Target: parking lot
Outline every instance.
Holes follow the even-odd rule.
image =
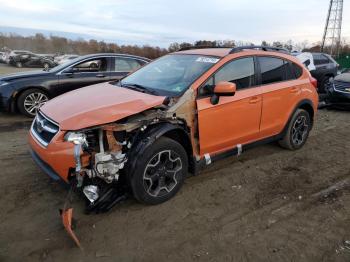
[[[37,68],[17,68],[13,66],[8,65],[3,63],[0,63],[0,75],[3,75],[15,73],[26,71],[38,70],[42,70],[43,69]]]
[[[67,192],[61,185],[53,182],[33,163],[28,152],[27,135],[31,119],[16,115],[0,114],[0,158],[2,174],[0,178],[0,261],[136,261],[165,261],[262,261],[262,257],[269,261],[350,261],[350,142],[349,138],[350,113],[345,111],[320,110],[315,126],[305,147],[298,151],[287,151],[274,144],[259,147],[245,152],[240,157],[232,157],[214,164],[196,177],[189,178],[180,192],[174,199],[158,206],[144,206],[131,199],[116,207],[107,214],[87,215],[83,212],[84,201],[76,196],[73,202],[74,216],[77,220],[76,232],[84,249],[79,250],[63,229],[58,211],[63,205]],[[1,65],[0,74],[8,73],[19,69]]]

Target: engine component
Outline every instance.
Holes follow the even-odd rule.
[[[84,194],[91,203],[94,203],[99,197],[99,188],[95,185],[88,185],[83,188],[83,192]]]
[[[108,183],[110,183],[115,180],[118,180],[119,176],[119,170],[124,168],[124,165],[126,161],[125,154],[124,154],[120,152],[113,152],[109,153],[102,152],[95,154],[95,170],[97,174],[97,176],[103,179]]]

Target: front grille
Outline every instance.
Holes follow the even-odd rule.
[[[334,84],[334,89],[337,91],[345,92],[349,92],[350,94],[349,89],[350,91],[350,84],[349,82],[335,81],[334,80],[333,86]]]
[[[38,113],[35,118],[32,125],[31,131],[34,136],[42,145],[46,146],[51,142],[52,138],[56,135],[59,130],[59,126],[54,122],[43,115],[42,113],[38,112]]]

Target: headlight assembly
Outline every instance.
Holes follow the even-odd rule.
[[[83,145],[87,146],[88,145],[86,137],[87,136],[83,133],[69,132],[65,135],[64,139],[65,141],[74,143],[76,145]]]

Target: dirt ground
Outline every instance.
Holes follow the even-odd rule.
[[[321,110],[306,147],[298,151],[290,152],[272,144],[249,150],[239,157],[233,157],[214,164],[199,175],[188,179],[177,197],[159,206],[144,206],[131,199],[116,207],[110,213],[95,215],[85,215],[83,211],[84,202],[76,196],[73,203],[77,225],[76,232],[81,241],[84,251],[79,250],[65,232],[59,218],[59,211],[68,192],[59,184],[54,183],[34,164],[29,155],[26,138],[30,122],[24,117],[0,114],[0,169],[0,261],[350,261],[350,182],[350,141],[349,137],[350,121],[350,112]],[[338,190],[321,191],[327,189],[332,189],[333,184]]]

